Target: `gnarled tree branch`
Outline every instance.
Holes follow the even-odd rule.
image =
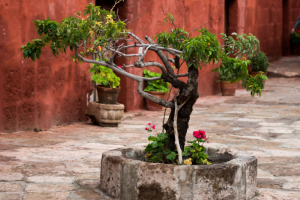
[[[147,81],[149,81],[161,79],[161,77],[149,78],[142,77],[129,73],[122,69],[118,67],[118,66],[111,62],[106,61],[102,61],[92,60],[85,58],[78,53],[77,47],[75,47],[75,56],[79,58],[82,61],[87,63],[91,63],[99,65],[102,65],[111,69],[133,80],[138,82],[138,88],[137,92],[143,97],[148,99],[162,106],[169,108],[173,108],[174,106],[174,104],[173,103],[160,98],[158,98],[143,91],[143,84],[144,80]]]

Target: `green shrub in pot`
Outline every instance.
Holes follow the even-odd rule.
[[[215,72],[219,72],[218,79],[219,77],[219,81],[229,81],[232,83],[239,81],[243,78],[249,74],[245,74],[248,64],[249,66],[250,62],[249,60],[244,60],[240,59],[232,58],[226,55],[222,55],[221,58],[221,62],[220,67],[217,68],[212,71]]]
[[[257,72],[261,71],[263,72],[267,72],[267,71],[269,67],[269,63],[268,58],[265,53],[260,51],[261,52],[259,52],[255,54],[251,57],[250,58],[252,71]]]
[[[94,74],[91,77],[93,81],[99,84],[103,87],[110,88],[115,88],[119,87],[120,83],[120,78],[114,73],[112,69],[102,66],[103,65],[92,64],[93,67],[92,68],[91,67],[89,72]],[[95,59],[98,60],[100,59]]]

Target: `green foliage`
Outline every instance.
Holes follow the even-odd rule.
[[[227,37],[226,34],[222,33],[222,40],[223,38],[225,44],[223,48],[222,49],[223,52],[226,52],[226,56],[227,55],[233,54],[234,55],[236,59],[242,58],[245,55],[249,56],[247,57],[252,57],[258,50],[259,52],[259,44],[260,44],[258,39],[250,33],[249,35],[245,34],[239,35],[236,33],[232,33],[232,35]],[[233,36],[237,39],[234,39],[232,36]]]
[[[261,92],[264,87],[263,82],[261,81],[266,80],[267,80],[267,77],[260,72],[260,74],[258,74],[254,77],[250,76],[245,82],[245,84],[243,81],[243,85],[247,84],[246,85],[246,87],[247,91],[251,91],[252,98],[255,94],[256,94],[260,96],[261,96]]]
[[[169,93],[169,84],[168,82],[164,82],[163,79],[159,79],[161,80],[148,81],[147,83],[147,87],[143,90],[146,91],[150,91],[165,92]],[[159,77],[162,75],[159,73],[152,72],[148,70],[147,70],[143,70],[144,76],[147,78]]]
[[[68,46],[72,52],[76,44],[80,46],[80,50],[79,54],[83,56],[88,56],[96,52],[102,53],[100,50],[110,43],[110,41],[114,41],[121,36],[125,38],[128,36],[124,32],[126,31],[125,26],[126,24],[122,21],[116,21],[116,14],[112,11],[110,12],[92,4],[89,4],[84,11],[83,16],[81,16],[81,12],[76,13],[73,17],[67,17],[59,23],[48,19],[42,21],[38,20],[34,21],[35,26],[40,38],[27,43],[28,44],[22,46],[24,59],[27,57],[35,61],[35,58],[39,58],[42,51],[42,48],[48,45],[55,56],[62,52],[66,53]],[[75,56],[74,59],[78,59]]]
[[[92,68],[91,67],[89,72],[94,74],[91,76],[92,80],[98,84],[100,84],[105,87],[112,88],[117,88],[120,84],[120,78],[116,76],[112,69],[105,67],[101,65],[92,64],[93,67]],[[98,59],[97,59],[95,60],[100,60]]]
[[[193,66],[198,69],[200,63],[204,63],[206,64],[211,62],[215,63],[219,58],[220,45],[215,35],[211,33],[205,28],[199,29],[200,35],[190,38],[187,32],[180,28],[176,28],[172,33],[164,32],[160,33],[155,36],[155,40],[157,37],[157,43],[161,45],[166,48],[170,46],[175,49],[182,50],[181,58],[188,63],[188,67]]]
[[[293,44],[300,44],[300,34],[296,32],[295,31],[292,35],[291,33],[291,40]]]
[[[206,148],[203,145],[203,144],[205,141],[205,140],[198,138],[200,139],[196,139],[193,141],[188,141],[186,142],[191,143],[191,146],[186,146],[184,149],[183,156],[190,158],[192,158],[192,163],[195,164],[200,164],[207,165],[212,164],[207,161],[207,159],[210,157],[204,152],[206,152]]]
[[[267,72],[269,65],[268,57],[267,57],[265,53],[260,51],[261,52],[257,52],[259,53],[252,55],[254,56],[250,58],[252,71],[259,72],[257,71]]]
[[[243,60],[239,59],[231,58],[225,55],[224,54],[221,60],[223,60],[222,61],[219,68],[214,69],[213,72],[219,72],[219,73],[218,77],[220,81],[230,81],[231,83],[239,81],[242,79],[247,79],[248,75],[248,72],[247,67],[250,63],[250,61],[248,60]]]
[[[213,72],[219,72],[218,78],[222,81],[230,81],[231,83],[236,82],[241,80],[244,87],[246,85],[247,91],[251,91],[251,95],[253,96],[256,94],[260,96],[261,94],[261,90],[264,86],[263,85],[262,80],[267,78],[263,75],[258,77],[249,77],[248,72],[247,66],[252,62],[245,59],[244,56],[253,57],[259,50],[259,41],[256,37],[251,34],[247,35],[245,34],[239,35],[235,33],[231,35],[235,36],[236,40],[231,36],[227,37],[225,34],[221,34],[225,44],[221,51],[219,55],[221,62],[219,68],[214,69]],[[235,58],[228,57],[234,54]]]
[[[153,142],[151,143],[149,143],[146,148],[145,151],[146,152],[150,154],[145,155],[149,162],[158,163],[174,163],[176,158],[177,158],[177,153],[168,149],[164,151],[163,148],[167,142],[168,138],[168,134],[166,133],[161,133],[156,136],[150,136],[149,135],[148,140]]]
[[[180,28],[176,29],[173,32],[169,33],[165,31],[160,33],[155,36],[155,40],[157,37],[157,43],[166,48],[168,48],[171,44],[173,48],[178,49],[182,49],[184,42],[188,37],[188,33],[182,29]]]

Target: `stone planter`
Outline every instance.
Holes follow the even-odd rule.
[[[224,148],[208,148],[208,154],[211,160],[224,163],[210,165],[206,166],[202,165],[172,165],[157,163],[150,163],[142,161],[145,155],[144,148],[138,147],[133,148],[119,149],[108,151],[102,154],[101,168],[100,189],[112,198],[124,200],[194,200],[246,200],[251,199],[255,196],[257,175],[257,160],[255,157],[241,154],[234,154]]]
[[[120,122],[121,124],[121,120],[124,114],[124,105],[119,103],[115,104],[102,104],[94,102],[90,102],[85,113],[90,119],[91,117],[92,122],[101,126],[108,127],[117,127]]]

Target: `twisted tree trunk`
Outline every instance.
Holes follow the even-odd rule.
[[[181,149],[184,150],[186,133],[189,126],[189,124],[190,116],[193,110],[193,106],[198,98],[199,97],[198,90],[198,71],[195,67],[191,66],[188,71],[189,71],[188,87],[185,88],[181,90],[178,96],[173,98],[177,98],[178,102],[179,105],[186,101],[187,99],[187,101],[183,107],[179,110],[178,114],[178,118],[177,125],[179,137],[179,141]],[[169,149],[173,151],[176,149],[173,124],[174,118],[175,108],[172,108],[169,117],[168,121],[163,125],[166,132],[169,136],[168,138],[168,142],[164,148]]]

